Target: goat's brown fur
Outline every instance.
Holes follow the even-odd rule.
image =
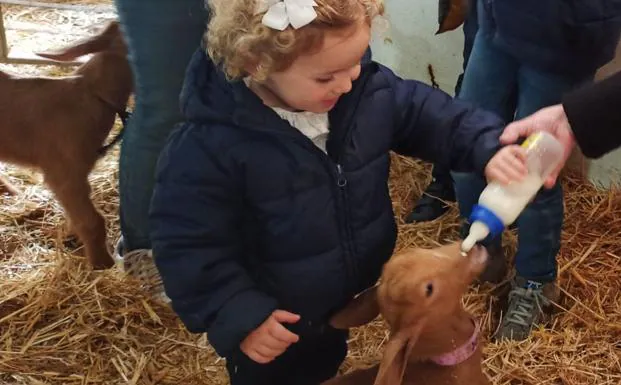
[[[76,43],[67,48],[54,52],[39,53],[40,56],[59,61],[69,61],[94,52],[92,58],[78,68],[70,76],[54,78],[48,77],[18,77],[9,75],[0,71],[0,117],[0,161],[37,169],[42,172],[46,183],[64,209],[73,229],[84,244],[87,257],[95,269],[110,268],[114,262],[108,250],[106,239],[105,221],[93,204],[90,197],[91,190],[88,178],[99,156],[98,152],[113,127],[117,112],[124,110],[133,89],[133,76],[127,57],[127,49],[118,22],[112,21],[97,35]]]
[[[326,381],[323,385],[482,385],[490,384],[481,367],[481,345],[477,346],[475,353],[465,361],[454,366],[440,366],[430,361],[430,358],[450,352],[465,343],[475,333],[471,317],[461,304],[461,298],[472,282],[484,268],[487,258],[484,248],[477,247],[466,258],[460,254],[459,247],[456,243],[434,249],[414,249],[393,256],[384,267],[379,284],[358,296],[344,309],[332,318],[331,323],[335,328],[346,328],[358,326],[369,322],[381,313],[390,328],[390,335],[380,364],[367,369],[360,370]]]

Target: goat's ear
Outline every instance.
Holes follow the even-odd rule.
[[[400,328],[391,336],[384,351],[377,376],[373,385],[401,385],[410,354],[419,337],[425,321],[421,320],[411,328]]]
[[[59,61],[71,61],[85,55],[102,51],[108,48],[112,41],[121,34],[120,27],[117,21],[112,21],[101,31],[95,35],[78,41],[68,47],[57,50],[41,52],[35,53],[39,56],[49,59]]]
[[[330,324],[331,326],[338,329],[347,329],[353,327],[360,326],[370,322],[378,316],[380,312],[377,297],[377,285],[364,291],[356,297],[343,309],[330,318]]]

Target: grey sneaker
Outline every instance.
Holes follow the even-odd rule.
[[[552,309],[552,303],[558,299],[559,295],[559,290],[553,282],[544,284],[524,279],[520,277],[516,277],[512,284],[512,288],[509,294],[509,300],[508,309],[502,320],[500,327],[495,337],[498,340],[507,339],[519,341],[527,339],[533,327],[548,320]]]
[[[166,294],[161,277],[154,262],[151,249],[137,249],[129,252],[125,252],[123,247],[121,238],[117,244],[115,255],[115,259],[125,273],[140,280],[147,291],[153,294],[154,297],[159,298],[166,303],[170,303],[170,300]]]

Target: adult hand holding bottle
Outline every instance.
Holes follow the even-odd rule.
[[[527,137],[532,134],[539,131],[544,131],[553,135],[561,144],[564,149],[561,160],[558,165],[544,181],[544,186],[550,188],[554,186],[557,178],[576,144],[576,140],[562,105],[558,104],[553,106],[542,109],[535,113],[523,119],[513,122],[506,127],[500,138],[501,143],[507,145],[517,142],[519,138]]]
[[[508,145],[503,148],[491,159],[486,168],[485,172],[489,182],[479,197],[478,203],[474,206],[469,219],[471,224],[468,235],[462,244],[462,251],[467,252],[478,242],[490,235],[494,237],[500,235],[505,228],[513,223],[541,188],[544,183],[556,178],[553,174],[558,174],[563,161],[564,153],[568,152],[562,143],[546,130],[540,130],[530,135],[520,146],[513,144]],[[532,124],[516,134],[526,134]]]
[[[508,125],[500,141],[505,144],[514,143],[519,137],[528,135],[537,131],[546,131],[553,135],[563,146],[565,150],[565,155],[557,170],[546,179],[545,186],[552,186],[573,148],[578,145],[587,158],[598,158],[621,146],[621,113],[619,109],[621,102],[621,71],[609,77],[594,84],[590,84],[566,94],[563,98],[562,103],[541,110],[528,117]]]

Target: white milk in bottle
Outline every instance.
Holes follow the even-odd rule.
[[[478,205],[474,205],[470,218],[471,227],[468,235],[462,244],[462,252],[469,252],[478,241],[484,240],[488,235],[496,236],[515,221],[526,206],[535,196],[551,172],[557,167],[563,156],[564,149],[560,143],[550,134],[546,132],[537,132],[528,137],[521,146],[526,150],[528,175],[521,181],[505,185],[493,181],[486,186],[479,198]]]

